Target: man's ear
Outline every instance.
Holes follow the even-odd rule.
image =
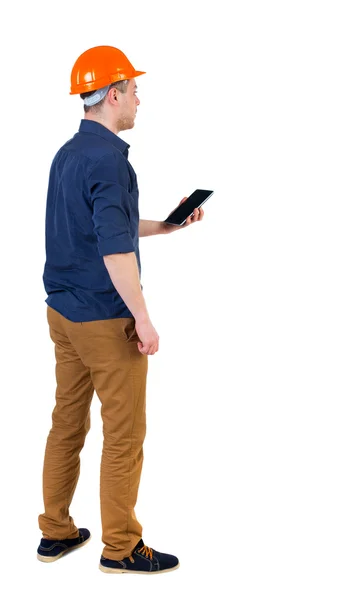
[[[117,96],[118,90],[117,92],[116,88],[110,88],[113,89],[113,98],[116,102],[117,100]]]

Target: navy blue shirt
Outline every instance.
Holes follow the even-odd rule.
[[[45,302],[71,321],[78,322],[133,316],[114,287],[104,263],[103,256],[110,254],[135,252],[140,276],[138,188],[136,175],[128,160],[129,145],[100,123],[82,118],[78,133],[61,147],[54,157],[50,170],[46,210],[46,259],[43,276],[44,287],[48,295]]]

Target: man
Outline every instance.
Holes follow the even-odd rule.
[[[99,46],[86,51],[77,59],[71,74],[71,94],[80,94],[84,102],[85,114],[77,134],[60,148],[51,164],[46,211],[46,260],[43,278],[47,295],[47,317],[56,355],[56,404],[52,414],[52,426],[46,444],[43,472],[44,512],[37,518],[43,535],[38,550],[39,561],[50,562],[90,541],[90,532],[75,525],[69,510],[80,472],[80,453],[90,426],[90,405],[95,390],[100,400],[104,439],[101,464],[100,487],[103,550],[99,567],[104,572],[156,573],[176,569],[180,563],[175,556],[158,552],[142,543],[142,528],[134,511],[141,474],[146,423],[145,403],[148,356],[157,353],[159,346],[159,336],[149,317],[140,282],[141,269],[138,237],[172,232],[182,228],[164,223],[139,219],[137,178],[128,158],[128,144],[118,137],[118,132],[133,128],[139,102],[135,78],[145,73],[135,70],[121,50],[108,46]],[[202,219],[204,211],[196,209],[183,227]]]

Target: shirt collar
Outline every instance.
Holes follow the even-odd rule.
[[[96,134],[107,140],[111,143],[122,152],[125,156],[128,155],[128,150],[130,147],[130,145],[120,138],[106,127],[101,124],[101,123],[87,119],[82,119],[79,128],[79,132],[82,132]]]

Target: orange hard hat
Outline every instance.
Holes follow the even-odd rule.
[[[141,71],[136,71],[123,52],[116,48],[111,46],[98,46],[89,49],[80,55],[73,66],[71,74],[71,89],[70,94],[80,94],[97,90],[117,81],[134,78],[145,73]]]

